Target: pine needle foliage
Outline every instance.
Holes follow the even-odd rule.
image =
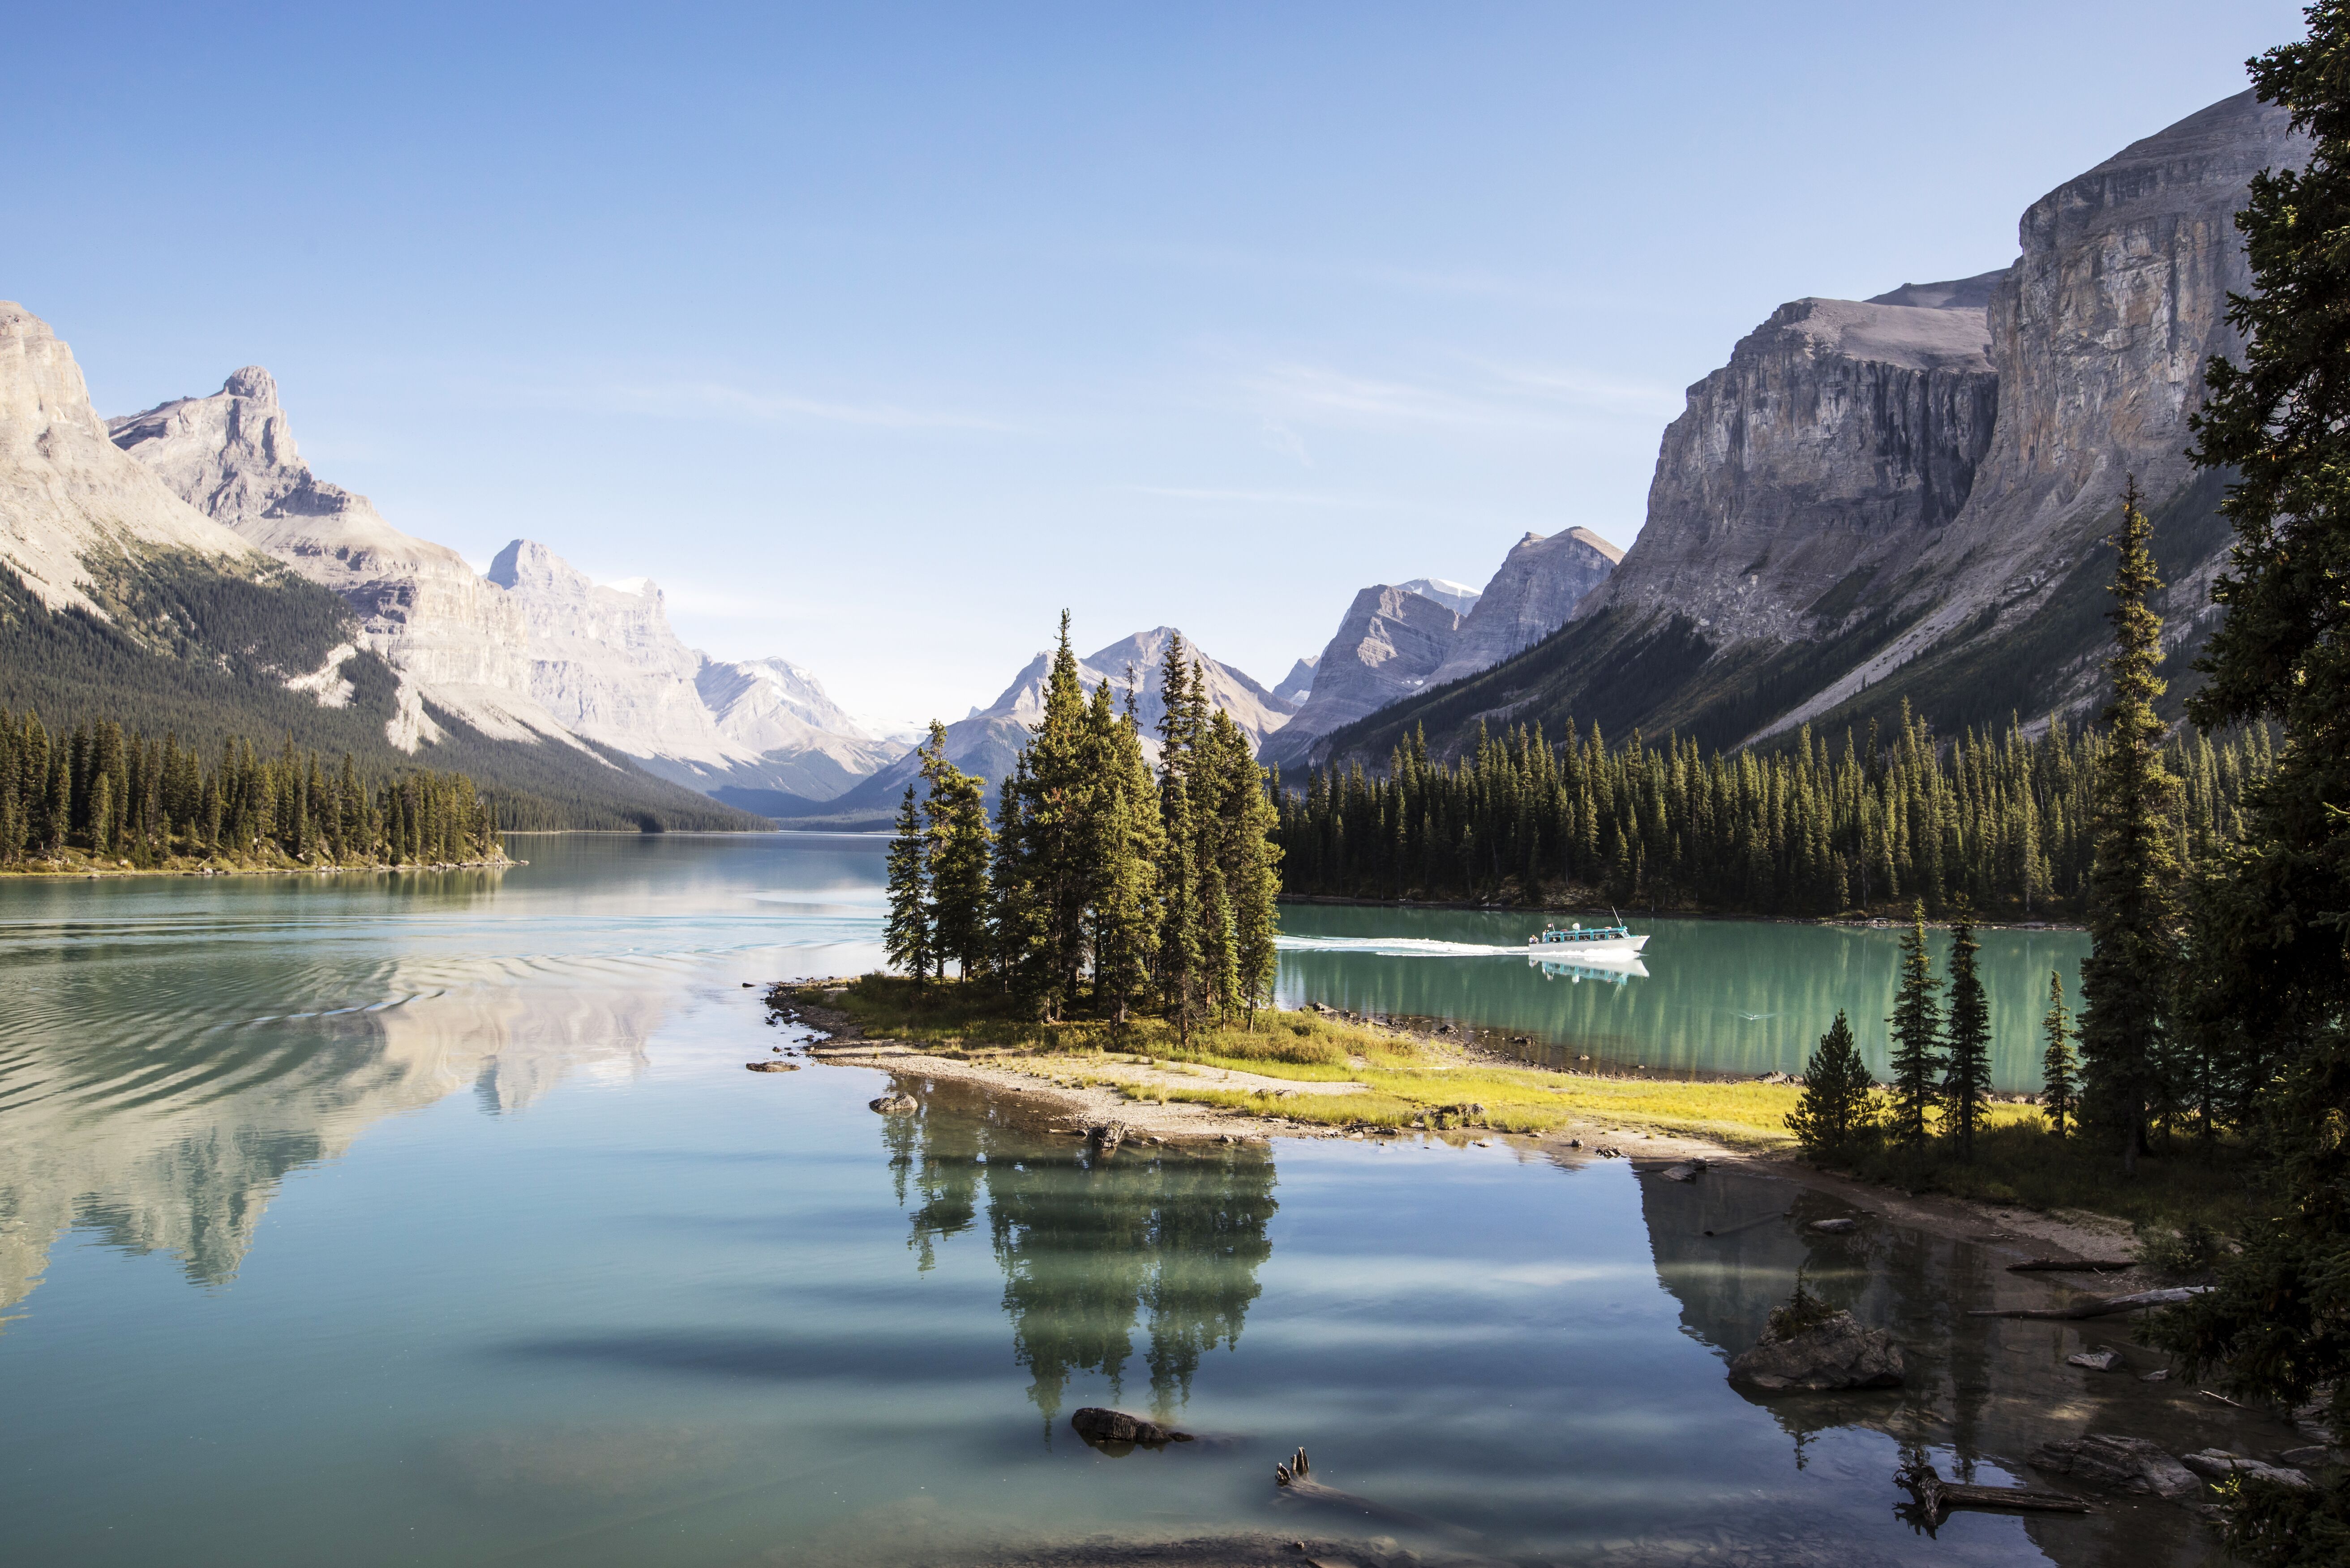
[[[2162,760],[2165,727],[2153,709],[2166,684],[2156,672],[2162,659],[2161,618],[2148,603],[2160,584],[2148,544],[2152,528],[2132,478],[2124,493],[2120,524],[2112,539],[2117,558],[2113,582],[2115,648],[2104,665],[2113,687],[2091,794],[2093,853],[2086,903],[2092,951],[2082,966],[2083,1012],[2078,1041],[2085,1069],[2083,1119],[2109,1137],[2128,1170],[2147,1149],[2148,1117],[2159,1096],[2166,1005],[2178,961],[2179,862],[2170,825],[2178,785]]]
[[[904,794],[886,861],[886,896],[888,909],[884,926],[884,950],[889,962],[919,986],[927,981],[934,965],[930,899],[927,840],[917,802],[917,787],[910,783]]]
[[[2078,1060],[2072,1044],[2071,1014],[2067,1010],[2061,970],[2052,970],[2048,1010],[2043,1020],[2043,1042],[2041,1105],[2052,1133],[2060,1139],[2066,1136],[2068,1122],[2074,1116],[2078,1091]]]
[[[1901,939],[1898,978],[1894,1012],[1887,1019],[1891,1036],[1889,1069],[1893,1084],[1889,1130],[1896,1144],[1912,1147],[1922,1146],[1929,1136],[1928,1116],[1938,1101],[1941,1063],[1939,990],[1927,949],[1925,907],[1920,899],[1914,904],[1911,929]]]
[[[2251,61],[2254,89],[2312,139],[2306,167],[2259,174],[2236,223],[2245,239],[2256,291],[2230,300],[2230,320],[2247,343],[2241,364],[2215,359],[2207,373],[2209,398],[2195,422],[2198,462],[2236,474],[2222,507],[2237,533],[2230,564],[2212,591],[2228,614],[2199,664],[2208,679],[2188,707],[2199,725],[2276,722],[2285,735],[2274,770],[2247,796],[2245,842],[2210,881],[2189,988],[2195,1014],[2232,1019],[2253,1053],[2251,1108],[2269,1150],[2260,1215],[2241,1256],[2221,1267],[2217,1290],[2168,1317],[2156,1333],[2193,1371],[2215,1366],[2241,1396],[2293,1406],[2318,1397],[2338,1441],[2350,1441],[2350,0],[2321,0],[2306,8],[2307,36]],[[2307,1493],[2246,1483],[2232,1501],[2230,1549],[2243,1561],[2282,1568],[2350,1559],[2350,1478],[2338,1471]]]
[[[1955,900],[1950,925],[1951,950],[1941,1098],[1942,1124],[1946,1133],[1957,1138],[1962,1161],[1973,1161],[1974,1138],[1991,1093],[1991,1042],[1988,997],[1979,972],[1979,948],[1970,905],[1962,894]]]
[[[1806,1064],[1804,1089],[1796,1108],[1785,1117],[1785,1126],[1797,1138],[1806,1156],[1815,1159],[1834,1159],[1850,1156],[1874,1137],[1877,1124],[1874,1081],[1859,1051],[1844,1011],[1840,1010]]]
[[[287,866],[450,864],[502,857],[494,805],[463,775],[406,768],[388,774],[362,769],[348,753],[333,769],[287,738],[273,757],[242,736],[229,736],[209,760],[169,732],[159,741],[105,719],[53,733],[36,712],[0,711],[0,867],[58,870],[76,858],[142,870],[197,862],[234,868]]]
[[[1484,734],[1457,760],[1435,758],[1417,732],[1397,747],[1383,776],[1352,764],[1285,778],[1278,796],[1284,883],[1294,892],[1356,898],[1594,906],[1612,903],[1665,909],[1822,916],[1861,910],[1901,911],[1920,897],[1937,915],[1961,891],[1986,915],[2079,915],[2086,905],[2093,774],[2105,737],[2051,720],[2028,735],[2020,725],[1940,737],[1907,711],[1895,732],[1819,737],[1806,728],[1776,750],[1704,754],[1691,740],[1605,742],[1596,727],[1552,739],[1537,726]],[[2168,742],[2163,763],[2185,785],[2169,810],[2170,835],[2192,864],[2215,864],[2239,830],[2241,790],[2272,762],[2268,727],[2255,724],[2239,732]]]

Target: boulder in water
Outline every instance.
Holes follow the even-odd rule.
[[[911,1114],[918,1109],[918,1103],[910,1096],[894,1092],[869,1101],[868,1108],[878,1113],[888,1115]]]
[[[2149,1440],[2110,1434],[2087,1434],[2076,1438],[2058,1439],[2043,1444],[2028,1460],[2035,1469],[2066,1474],[2118,1490],[2175,1499],[2198,1494],[2202,1487],[2193,1473]]]
[[[1906,1380],[1906,1366],[1901,1350],[1886,1331],[1863,1327],[1848,1314],[1839,1310],[1790,1334],[1767,1331],[1760,1344],[1731,1361],[1730,1380],[1773,1392],[1898,1387]]]
[[[1192,1440],[1189,1434],[1162,1427],[1146,1418],[1111,1408],[1087,1407],[1074,1412],[1070,1426],[1089,1443],[1140,1445],[1153,1447]]]

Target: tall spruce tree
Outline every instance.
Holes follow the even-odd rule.
[[[2043,1085],[2041,1102],[2045,1118],[2055,1136],[2064,1138],[2075,1106],[2077,1092],[2077,1059],[2073,1049],[2069,1011],[2066,1007],[2061,971],[2052,969],[2048,1012],[2043,1016]]]
[[[1891,1133],[1897,1142],[1910,1148],[1923,1146],[1928,1136],[1928,1114],[1937,1101],[1940,1064],[1940,1011],[1938,996],[1939,982],[1934,978],[1927,944],[1924,901],[1914,902],[1912,925],[1901,940],[1899,974],[1894,1010],[1887,1021],[1891,1035],[1889,1067],[1892,1079]]]
[[[1064,610],[1045,689],[1042,710],[1008,787],[1021,795],[1016,818],[1019,835],[1008,857],[1027,917],[1033,948],[1020,974],[1025,999],[1037,1004],[1049,1022],[1076,1012],[1087,964],[1087,912],[1092,879],[1087,856],[1097,782],[1085,722],[1086,700]]]
[[[1277,950],[1280,846],[1271,840],[1278,824],[1263,771],[1255,762],[1245,738],[1225,714],[1218,713],[1220,727],[1231,735],[1225,747],[1227,774],[1223,792],[1227,826],[1226,892],[1232,909],[1234,982],[1251,1030],[1256,1007],[1270,1002],[1278,962]]]
[[[1958,1138],[1962,1161],[1972,1163],[1974,1137],[1991,1092],[1991,1035],[1990,1011],[1978,961],[1979,947],[1970,903],[1963,892],[1953,898],[1950,923],[1951,944],[1941,1100],[1944,1130]]]
[[[2133,477],[2124,493],[2121,522],[2112,539],[2117,556],[2113,582],[2115,647],[2104,666],[2113,684],[2092,796],[2094,857],[2089,873],[2087,921],[2093,950],[2083,964],[2079,1047],[2085,1068],[2083,1119],[2114,1140],[2127,1172],[2146,1149],[2149,1110],[2162,1093],[2160,1033],[2178,954],[2178,861],[2171,821],[2178,785],[2161,758],[2164,727],[2153,706],[2167,686],[2156,672],[2162,658],[2161,618],[2148,602],[2160,587],[2149,545],[2151,526]]]
[[[946,760],[944,727],[933,720],[929,739],[920,753],[920,770],[928,786],[923,810],[934,959],[942,978],[947,961],[956,962],[961,977],[967,981],[984,969],[992,948],[990,863],[993,835],[989,827],[984,781]]]
[[[1806,1066],[1804,1089],[1796,1109],[1784,1119],[1806,1155],[1816,1159],[1844,1158],[1855,1153],[1874,1130],[1876,1120],[1873,1079],[1859,1052],[1844,1011],[1839,1009],[1829,1030],[1822,1036]]]
[[[1139,681],[1129,669],[1127,700],[1122,711],[1112,707],[1108,681],[1097,685],[1087,719],[1100,779],[1092,825],[1095,884],[1091,898],[1091,948],[1097,1005],[1116,1023],[1127,1023],[1130,1009],[1148,993],[1157,942],[1160,864],[1164,845],[1157,788],[1143,747],[1135,702]]]
[[[2235,919],[2210,923],[2225,939],[2199,965],[2208,1011],[2230,1013],[2272,1054],[2256,1104],[2270,1157],[2262,1202],[2241,1258],[2223,1263],[2218,1289],[2168,1315],[2157,1333],[2193,1370],[2217,1365],[2239,1394],[2291,1407],[2320,1395],[2337,1442],[2350,1443],[2350,0],[2322,0],[2307,8],[2308,36],[2252,61],[2254,89],[2312,139],[2306,167],[2259,174],[2236,224],[2246,239],[2256,291],[2230,301],[2230,320],[2249,344],[2241,366],[2215,358],[2207,374],[2210,396],[2196,423],[2198,462],[2236,474],[2222,507],[2237,533],[2230,566],[2212,591],[2228,614],[2199,664],[2209,679],[2189,705],[2199,725],[2277,722],[2284,732],[2273,765],[2247,794],[2243,846],[2223,866],[2221,896],[2233,899]],[[2306,1493],[2247,1482],[2239,1492],[2229,1540],[2235,1555],[2265,1565],[2337,1563],[2350,1559],[2350,1477],[2338,1469]]]

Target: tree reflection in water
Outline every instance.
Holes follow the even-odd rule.
[[[901,1205],[912,1205],[909,1244],[921,1271],[934,1267],[939,1241],[975,1228],[983,1208],[988,1236],[1005,1279],[1003,1307],[1012,1323],[1015,1359],[1033,1375],[1030,1395],[1048,1424],[1059,1414],[1068,1380],[1080,1373],[1099,1373],[1120,1398],[1139,1323],[1154,1418],[1169,1420],[1191,1395],[1192,1377],[1208,1350],[1234,1345],[1260,1289],[1256,1273],[1272,1251],[1266,1226],[1274,1210],[1275,1168],[1268,1148],[1256,1145],[1124,1146],[1108,1156],[1023,1117],[962,1086],[909,1081],[901,1085],[924,1102],[921,1114],[886,1117],[884,1130]]]

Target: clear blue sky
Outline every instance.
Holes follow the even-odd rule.
[[[13,13],[1,119],[12,167],[0,285],[71,342],[105,413],[207,390],[249,361],[276,373],[305,452],[324,477],[371,495],[393,524],[486,559],[511,536],[537,537],[600,578],[653,576],[688,639],[723,656],[785,655],[811,667],[850,706],[917,718],[990,701],[1070,606],[1082,649],[1165,622],[1270,683],[1325,640],[1357,587],[1430,574],[1481,584],[1519,534],[1582,524],[1627,545],[1638,531],[1659,432],[1694,381],[1782,300],[1859,295],[2006,265],[2024,204],[2123,145],[2243,86],[2242,59],[2300,33],[2298,9],[2279,0],[2098,0],[1954,5],[1227,5],[43,6]]]

